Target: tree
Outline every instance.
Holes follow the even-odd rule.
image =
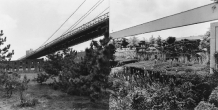
[[[166,42],[169,44],[173,44],[176,40],[176,38],[175,37],[171,37],[171,36],[167,38]]]
[[[115,59],[114,54],[116,49],[114,45],[113,46],[114,42],[110,43],[111,39],[109,36],[109,32],[106,32],[103,39],[98,42],[99,41],[92,41],[89,48],[86,48],[85,52],[85,56],[82,58],[80,62],[75,62],[74,59],[76,58],[77,52],[73,51],[71,50],[73,49],[66,49],[60,52],[57,52],[53,54],[47,56],[48,60],[48,61],[45,62],[44,70],[49,74],[59,76],[59,80],[54,79],[53,87],[58,88],[65,92],[69,94],[90,96],[90,99],[93,101],[106,93],[106,90],[109,89],[110,85],[109,80],[108,82],[108,77],[110,73],[112,64],[110,63]]]
[[[4,45],[5,41],[6,43],[6,37],[2,38],[1,36],[5,35],[3,34],[3,30],[1,30],[0,37],[0,46],[4,46],[3,48],[0,48],[0,61],[10,61],[12,57],[14,54],[14,50],[11,51],[13,52],[9,52],[10,46],[10,44],[9,44],[5,46]],[[5,68],[9,65],[2,64],[1,63],[0,68]]]
[[[129,40],[129,42],[128,46],[132,48],[133,47],[137,47],[139,44],[138,45],[139,41],[135,36],[133,38],[132,36]]]
[[[47,60],[47,61],[44,62],[43,66],[42,66],[44,70],[47,74],[57,76],[60,72],[61,70],[62,72],[62,63],[61,63],[63,60],[63,52],[62,54],[59,50],[59,52],[56,52],[52,54],[50,54],[46,56]]]
[[[149,39],[150,44],[155,44],[155,37],[154,39],[153,34]]]
[[[122,43],[121,39],[113,39],[113,42],[112,42],[116,49],[117,48],[121,48],[122,47],[121,43]]]
[[[128,43],[126,38],[122,38],[121,46],[124,48],[126,48],[129,43]]]
[[[200,44],[199,48],[204,51],[206,51],[206,63],[210,62],[209,61],[210,55],[210,31],[207,31],[203,38],[203,39],[200,43]]]
[[[158,46],[159,47],[163,46],[162,45],[162,40],[160,36],[156,39],[156,43]]]
[[[10,44],[9,44],[4,47],[0,49],[0,61],[10,61],[12,57],[13,54],[14,56],[14,50],[11,51],[13,52],[9,52],[10,46]],[[4,45],[4,44],[6,41],[6,37],[2,38],[0,38],[0,41],[0,45]],[[1,32],[0,37],[3,35],[3,30],[1,30]]]
[[[85,84],[87,88],[90,88],[90,97],[92,101],[95,101],[93,100],[99,97],[99,96],[102,92],[102,90],[105,90],[111,86],[109,86],[108,77],[109,73],[110,75],[111,67],[111,61],[113,61],[115,57],[114,56],[115,50],[115,46],[108,42],[112,39],[109,36],[109,32],[105,33],[104,37],[100,42],[94,41],[90,44],[90,48],[87,48],[85,51],[86,54],[82,62],[82,66],[81,67],[83,68],[82,71],[83,76],[86,80],[86,84]]]
[[[12,95],[12,91],[16,86],[19,82],[17,80],[18,76],[17,78],[18,74],[14,75],[13,73],[10,77],[4,70],[2,71],[0,71],[0,88],[2,84],[3,85],[6,87],[4,88],[6,91],[7,96],[11,97],[10,96]],[[2,47],[1,49],[0,47],[0,61],[10,61],[12,57],[14,54],[14,50],[11,51],[13,52],[9,52],[10,46],[10,44],[9,44],[5,46],[3,45],[5,44],[4,43],[6,42],[6,37],[2,38],[1,37],[1,36],[5,35],[3,34],[3,30],[1,30],[0,34],[0,46],[4,46],[3,49]],[[5,64],[0,64],[0,68],[3,69],[4,69],[9,66]],[[9,69],[8,67],[7,69]]]
[[[199,45],[200,49],[205,50],[209,53],[210,53],[210,33],[211,32],[207,31],[203,38],[203,39],[200,43],[200,47]]]
[[[43,68],[47,74],[55,76],[59,75],[60,72],[64,70],[70,70],[74,71],[73,67],[71,66],[76,67],[77,63],[74,61],[77,55],[77,52],[72,50],[71,48],[66,48],[62,50],[46,56],[47,58],[47,62],[46,60],[43,66]]]

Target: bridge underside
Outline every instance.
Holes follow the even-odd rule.
[[[218,20],[218,4],[216,3],[212,3],[214,4],[211,4],[203,6],[186,11],[176,14],[159,19],[149,22],[145,23],[135,26],[125,29],[115,32],[111,33],[110,36],[115,39],[116,38],[120,38],[132,36],[140,34],[154,32],[169,29],[174,28],[191,25],[206,22],[216,20]]]
[[[98,37],[103,35],[107,33],[109,33],[109,19],[94,25],[90,28],[85,29],[80,31],[73,35],[61,40],[58,42],[52,44],[46,47],[46,46],[41,50],[31,55],[25,57],[20,60],[29,59],[34,59],[50,54],[67,47],[73,46],[87,41]]]

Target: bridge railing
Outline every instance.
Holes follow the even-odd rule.
[[[75,29],[67,32],[63,34],[59,37],[44,45],[39,47],[39,48],[34,51],[28,55],[24,56],[20,58],[19,59],[19,60],[32,55],[39,51],[40,51],[45,48],[60,41],[61,40],[65,39],[73,35],[74,34],[75,34],[86,29],[88,29],[88,28],[98,24],[99,23],[104,21],[108,19],[109,19],[109,13],[105,13],[105,14],[93,19],[93,20],[90,21]]]

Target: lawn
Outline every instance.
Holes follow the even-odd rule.
[[[108,104],[108,99],[102,99],[102,101],[99,101],[95,103],[90,102],[88,97],[80,96],[72,96],[67,94],[60,91],[55,90],[51,89],[48,85],[44,84],[45,85],[40,85],[35,82],[31,81],[28,85],[29,86],[27,91],[26,92],[26,97],[31,99],[32,98],[38,99],[39,102],[40,103],[33,107],[28,107],[20,108],[15,105],[19,104],[19,97],[18,93],[13,94],[11,98],[8,98],[4,97],[4,93],[1,89],[0,92],[0,110],[107,110],[109,105]],[[33,73],[25,73],[25,74],[21,74],[22,76],[26,74],[27,75],[27,78],[32,79],[37,75]]]

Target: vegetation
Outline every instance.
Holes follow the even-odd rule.
[[[152,44],[156,43],[155,42],[155,39],[152,35],[149,39],[149,43]]]
[[[46,73],[38,73],[37,76],[36,81],[41,84],[44,82],[45,82],[49,79],[49,75]]]
[[[128,43],[126,38],[122,38],[121,46],[124,48],[127,48],[127,45],[130,43]]]
[[[112,89],[113,91],[111,95],[111,109],[132,109],[136,110],[153,109],[194,109],[202,110],[208,108],[213,109],[217,109],[217,103],[216,99],[217,95],[217,90],[213,88],[218,87],[218,81],[217,72],[214,68],[214,74],[209,74],[209,68],[208,63],[200,68],[194,67],[194,63],[191,61],[198,60],[204,53],[206,57],[210,54],[209,51],[209,33],[207,33],[202,41],[198,40],[191,40],[185,39],[177,41],[175,37],[168,37],[164,42],[160,37],[155,40],[152,36],[150,39],[150,46],[152,46],[159,50],[163,54],[167,54],[167,57],[173,59],[171,60],[177,59],[177,62],[172,63],[160,61],[155,61],[159,63],[150,63],[151,61],[143,61],[138,63],[138,66],[136,63],[130,64],[125,66],[123,71],[113,74],[109,77],[113,83]],[[184,62],[178,62],[178,59],[183,57],[183,60],[188,59]],[[130,68],[125,70],[125,67]],[[152,45],[156,43],[158,45]],[[201,64],[199,61],[197,64]]]
[[[11,77],[5,72],[5,69],[9,70],[7,69],[9,69],[8,65],[4,64],[0,64],[0,70],[1,68],[0,75],[0,87],[5,89],[6,91],[6,95],[9,97],[11,97],[13,89],[15,88],[13,87],[17,85],[17,82],[16,81],[18,76],[16,74],[12,74]],[[13,53],[14,55],[14,50],[11,51],[13,52],[9,52],[10,46],[10,44],[5,46],[4,45],[5,41],[6,43],[6,37],[2,38],[0,38],[0,46],[4,46],[4,47],[0,49],[0,61],[10,61],[12,57]],[[3,36],[3,30],[1,30],[0,37]]]
[[[137,47],[139,44],[139,40],[135,37],[131,38],[127,43],[127,39],[122,39],[121,42],[110,42],[111,40],[108,33],[106,33],[104,38],[98,42],[99,41],[92,41],[89,48],[85,49],[85,56],[78,61],[77,52],[69,48],[67,48],[53,54],[47,55],[47,60],[43,66],[45,72],[39,73],[37,76],[36,81],[42,85],[44,83],[49,79],[54,80],[49,84],[53,89],[62,91],[70,95],[83,96],[88,96],[91,102],[95,102],[110,95],[110,101],[114,102],[110,108],[115,109],[130,109],[134,110],[155,109],[198,109],[211,108],[215,109],[218,105],[217,96],[218,77],[216,69],[214,69],[214,74],[211,75],[207,74],[208,66],[204,68],[193,69],[193,63],[187,63],[178,62],[172,63],[161,61],[148,61],[143,65],[140,61],[138,65],[134,64],[134,67],[125,65],[123,71],[111,73],[111,69],[114,65],[115,53],[116,48],[124,47],[128,46],[133,47]],[[205,38],[205,41],[193,40],[186,40],[176,41],[176,37],[170,37],[164,41],[159,37],[156,39],[152,37],[150,39],[150,46],[155,47],[163,53],[171,53],[169,56],[173,58],[177,58],[182,56],[187,57],[189,60],[199,52],[203,51],[203,48],[208,48],[208,38]],[[14,73],[12,75],[5,73],[0,75],[0,85],[5,91],[7,97],[11,97],[14,92],[18,91],[20,100],[19,107],[30,107],[40,103],[38,99],[25,97],[26,92],[28,89],[29,80],[25,77],[21,80],[19,75]],[[204,75],[198,73],[198,71],[205,72]]]
[[[28,88],[27,84],[28,84],[30,80],[25,76],[24,77],[22,80],[21,77],[18,73],[12,73],[8,72],[9,68],[11,68],[7,66],[9,65],[3,64],[0,65],[1,70],[0,75],[0,90],[3,91],[1,90],[5,91],[5,93],[6,97],[11,98],[14,92],[18,91],[20,100],[20,104],[18,106],[22,107],[27,106],[35,106],[36,102],[36,100],[30,100],[25,97],[25,92]],[[10,46],[10,44],[0,49],[0,61],[10,61],[14,53],[13,49],[12,52],[9,52]],[[6,37],[4,38],[0,38],[0,45],[4,45],[4,44],[6,41]],[[1,31],[1,36],[3,35],[3,31]]]
[[[138,45],[139,41],[135,36],[133,38],[132,36],[129,40],[129,44],[128,45],[130,48],[137,47],[139,44]]]
[[[112,99],[116,105],[112,106],[117,109],[128,109],[128,108],[137,110],[146,109],[193,109],[197,106],[200,101],[206,101],[211,100],[215,105],[216,101],[216,94],[210,96],[211,92],[217,85],[217,75],[209,75],[203,76],[196,74],[192,71],[191,73],[179,74],[162,74],[161,71],[153,71],[149,70],[146,72],[139,72],[131,73],[131,71],[124,69],[124,71],[116,73],[110,77],[114,82],[113,86],[114,94],[112,94]],[[212,97],[214,98],[209,98],[209,96]]]
[[[77,52],[73,51],[71,50],[73,49],[65,49],[61,52],[58,52],[47,56],[48,59],[44,66],[44,70],[51,76],[58,77],[57,81],[55,77],[54,79],[53,77],[54,83],[52,84],[55,89],[60,89],[68,94],[77,95],[89,96],[92,101],[96,101],[95,100],[100,98],[103,94],[104,93],[106,93],[107,87],[108,89],[110,85],[108,82],[108,75],[110,74],[111,68],[111,63],[114,59],[115,47],[114,45],[109,43],[111,39],[110,37],[109,39],[109,34],[105,34],[105,35],[104,39],[100,40],[100,42],[94,41],[90,44],[90,48],[85,49],[85,54],[84,58],[82,58],[81,62],[75,62],[74,60],[76,57]]]

